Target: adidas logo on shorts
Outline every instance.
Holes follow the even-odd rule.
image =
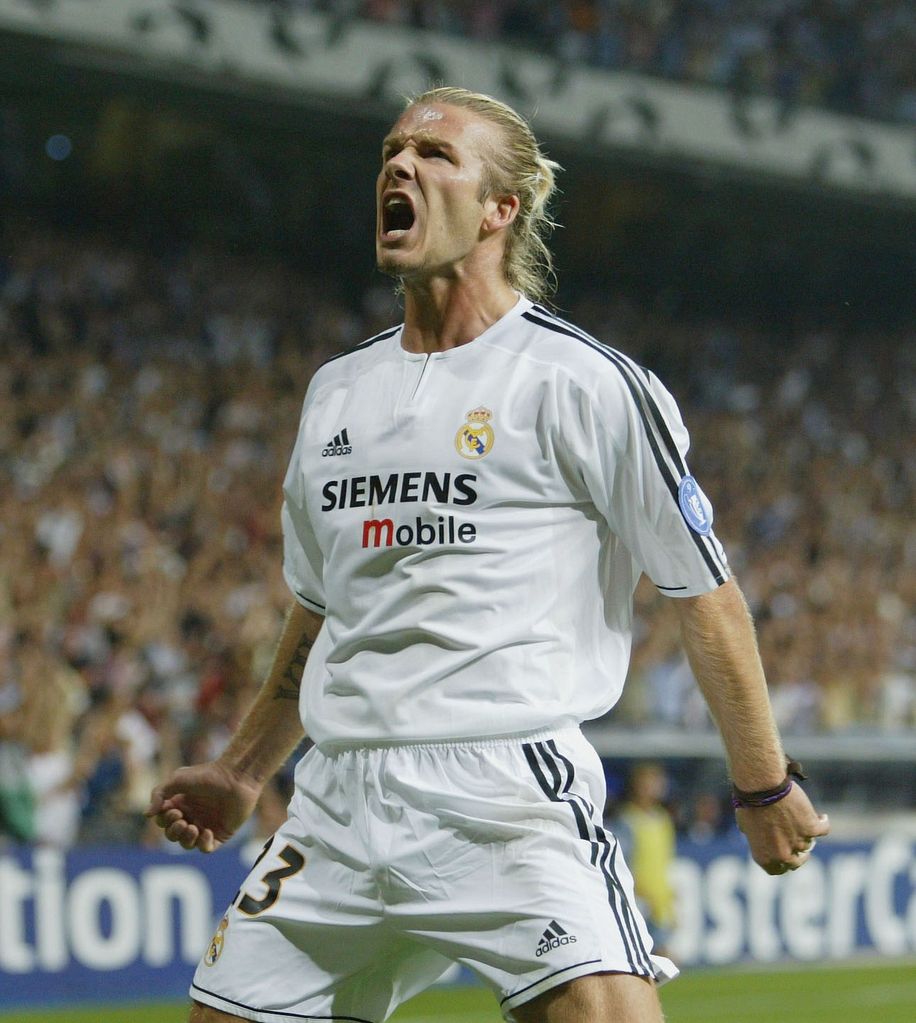
[[[554,949],[564,945],[575,943],[577,940],[575,936],[567,933],[554,919],[545,930],[538,944],[535,954],[539,957]]]
[[[332,439],[328,441],[322,452],[322,457],[346,455],[350,454],[352,450],[348,436],[348,431],[345,427],[340,433],[336,434]]]

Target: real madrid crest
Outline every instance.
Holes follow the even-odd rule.
[[[224,935],[229,923],[228,918],[224,916],[220,922],[218,928],[209,945],[206,953],[204,957],[204,963],[208,966],[213,966],[219,958],[222,952],[224,944]]]
[[[459,429],[455,437],[455,448],[462,457],[474,460],[482,458],[492,450],[495,440],[495,434],[490,424],[493,414],[489,408],[479,407],[469,411],[466,415],[466,421]]]

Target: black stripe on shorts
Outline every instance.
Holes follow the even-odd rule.
[[[637,922],[616,870],[618,847],[617,839],[594,821],[597,815],[592,804],[582,796],[572,791],[576,771],[571,761],[560,752],[554,739],[546,742],[526,743],[522,745],[523,752],[540,788],[551,801],[566,804],[574,816],[579,837],[590,845],[590,863],[601,871],[608,894],[608,901],[615,918],[630,968],[634,974],[655,978],[655,972],[638,927]]]

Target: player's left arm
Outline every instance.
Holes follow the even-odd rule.
[[[786,759],[772,711],[753,624],[744,597],[733,579],[713,590],[693,597],[673,598],[678,610],[685,649],[693,671],[723,739],[732,780],[737,788],[750,793],[777,788],[786,778]],[[809,858],[814,839],[829,832],[828,816],[818,814],[802,789],[793,783],[787,796],[769,805],[737,810],[738,823],[747,838],[754,859],[767,873],[776,874],[799,867]]]

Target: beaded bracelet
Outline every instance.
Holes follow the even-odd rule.
[[[749,809],[766,807],[775,804],[787,796],[791,791],[793,784],[793,778],[801,781],[806,779],[801,764],[793,760],[787,760],[787,773],[785,779],[773,788],[757,791],[742,791],[733,784],[731,790],[731,804],[734,809]]]

